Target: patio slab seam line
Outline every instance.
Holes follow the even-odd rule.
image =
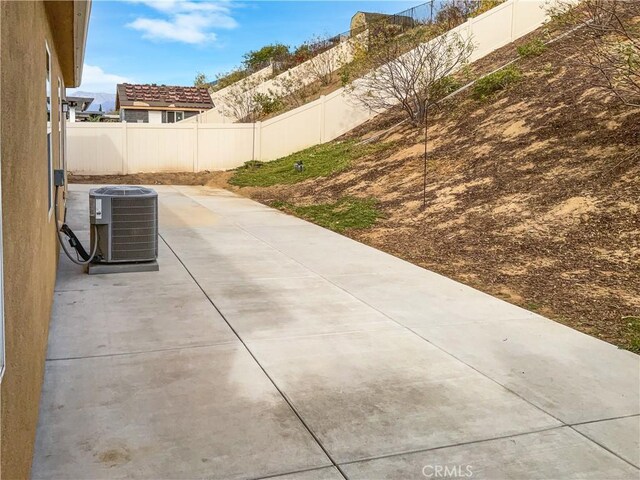
[[[409,327],[405,326],[389,315],[365,301],[341,286],[333,282],[322,274],[316,271],[312,268],[303,264],[283,251],[244,228],[240,225],[236,225],[243,231],[268,245],[297,263],[315,273],[325,280],[371,308],[377,311],[402,327],[431,345],[465,365],[506,390],[530,405],[557,421],[561,423],[561,426],[565,426],[570,428],[575,431],[570,424],[566,422],[542,408],[492,377],[466,362],[447,350],[421,335]],[[616,453],[604,447],[596,442],[585,436],[590,441],[616,456],[616,457],[635,468],[638,468]],[[595,422],[600,420],[591,420]]]
[[[458,447],[485,443],[493,441],[514,438],[567,428],[571,430],[576,431],[571,425],[558,425],[560,426],[551,427],[532,431],[483,439],[474,441],[464,442],[428,448],[409,450],[397,453],[386,454],[349,461],[340,463],[340,465],[348,465],[388,458],[390,458],[418,453],[422,453]],[[638,471],[640,468],[619,456],[619,455],[584,435],[581,435],[591,442],[604,449],[617,458],[624,461]]]
[[[572,423],[568,426],[576,427],[574,426],[579,426],[608,421],[623,419],[629,418],[636,417],[640,416],[640,412],[638,413],[618,416],[605,418],[596,420],[592,420],[581,422]]]
[[[579,425],[585,423],[590,423],[608,420],[610,418],[604,418],[589,420],[582,422],[575,423],[567,422],[547,411],[543,408],[537,405],[520,394],[507,387],[497,380],[486,374],[475,367],[467,363],[460,359],[455,355],[419,334],[409,327],[405,327],[409,330],[427,342],[444,352],[450,355],[469,367],[502,387],[527,403],[545,413],[563,425],[572,429],[574,425]],[[627,463],[630,463],[619,455],[614,452],[610,452]],[[623,417],[629,416],[632,417],[638,415],[639,413],[635,413],[630,415],[620,416]]]
[[[640,416],[637,414],[625,416],[609,418],[601,420],[565,425],[559,425],[526,432],[517,433],[487,438],[432,447],[422,448],[384,454],[376,456],[367,457],[341,462],[340,465],[346,465],[375,460],[399,456],[432,451],[456,447],[483,443],[498,440],[513,438],[566,428],[576,431],[576,433],[581,433],[572,427],[592,423]],[[583,434],[589,441],[597,444],[617,457],[620,456],[602,445]],[[640,470],[640,468],[627,461],[633,467]]]
[[[349,479],[342,470],[316,435],[297,410],[289,399],[262,365],[254,354],[236,330],[231,324],[223,313],[202,287],[194,276],[168,242],[164,238],[160,233],[159,236],[190,276],[222,318],[229,327],[240,342],[280,395],[287,404],[291,410],[308,432],[324,453],[333,465],[345,479]],[[332,465],[326,465],[327,468]]]
[[[640,472],[640,467],[634,464],[630,461],[622,457],[614,451],[604,445],[598,441],[589,437],[585,433],[581,432],[575,428],[570,424],[569,428],[583,437],[588,440],[617,457]]]
[[[199,345],[192,345],[177,347],[170,347],[154,349],[126,352],[108,353],[104,354],[56,358],[46,358],[45,361],[50,362],[70,360],[78,360],[96,358],[113,357],[131,355],[137,355],[151,353],[156,353],[168,351],[175,351],[191,349],[230,345],[231,345],[237,342],[233,340],[229,341]]]
[[[317,467],[310,468],[284,472],[285,473],[277,473],[266,475],[267,476],[250,477],[245,480],[266,480],[276,478],[283,476],[293,475],[295,474],[312,472],[319,471],[325,469],[330,469],[335,467],[327,464],[327,466]]]
[[[369,461],[419,453],[434,451],[445,449],[484,443],[499,440],[501,440],[546,432],[569,427],[565,425],[558,425],[556,426],[550,427],[524,432],[487,438],[482,439],[443,445],[432,447],[414,449],[375,456],[359,458],[359,459],[342,462],[339,465],[349,465]]]

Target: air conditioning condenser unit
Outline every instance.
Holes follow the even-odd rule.
[[[95,258],[89,265],[89,274],[129,271],[141,271],[158,270],[157,260],[158,250],[158,195],[153,189],[137,186],[106,186],[93,189],[89,191],[91,234],[91,246],[97,241],[97,248]]]

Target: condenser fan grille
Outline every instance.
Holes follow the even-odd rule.
[[[95,194],[101,195],[116,196],[136,196],[153,195],[154,191],[148,188],[144,187],[124,185],[125,186],[108,186],[95,189]]]
[[[155,197],[124,197],[112,198],[111,251],[111,259],[117,261],[137,261],[152,260],[156,258],[157,248],[157,203]]]

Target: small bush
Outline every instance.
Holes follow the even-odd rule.
[[[240,167],[238,168],[247,169],[254,169],[262,167],[264,164],[264,162],[257,160],[251,160],[244,162],[244,164]]]
[[[547,47],[541,39],[537,38],[517,47],[517,53],[522,57],[526,57],[539,56],[545,51]]]
[[[283,103],[281,99],[275,96],[270,94],[259,93],[254,96],[254,100],[256,104],[258,114],[263,115],[268,115],[276,112],[280,110],[284,107]]]
[[[438,99],[444,98],[457,90],[462,87],[461,82],[451,76],[446,76],[441,79],[435,83],[432,87],[432,97]]]
[[[627,340],[625,348],[635,353],[640,354],[640,317],[629,316],[627,317],[623,317],[622,319],[626,324],[627,329],[626,334]]]
[[[343,87],[348,85],[352,81],[365,73],[369,56],[369,52],[367,47],[358,41],[353,47],[354,48],[351,62],[346,63],[339,68],[339,75]]]
[[[473,18],[482,14],[502,3],[506,0],[480,0],[479,4],[475,8],[470,14],[469,17]]]
[[[217,80],[215,82],[212,86],[212,90],[216,91],[231,85],[243,79],[248,76],[248,72],[244,70],[233,70],[233,71],[223,74],[217,76]]]
[[[340,68],[339,73],[341,84],[344,87],[348,85],[351,80],[352,74],[353,74],[351,69],[348,64]]]
[[[290,58],[291,54],[288,46],[280,43],[274,43],[263,47],[258,50],[246,52],[243,56],[243,62],[247,70],[252,71],[253,72],[265,67],[271,62],[278,64],[287,62]]]
[[[522,76],[521,72],[516,66],[511,65],[488,75],[478,80],[473,86],[472,95],[476,100],[483,100],[494,93],[504,89],[511,84],[520,80]]]

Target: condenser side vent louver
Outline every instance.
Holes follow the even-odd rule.
[[[112,210],[111,238],[112,246],[111,255],[113,261],[139,261],[143,259],[156,259],[157,242],[156,199],[149,197],[136,198],[120,197],[111,200]]]
[[[152,261],[157,258],[158,246],[158,223],[157,194],[154,190],[143,187],[125,186],[115,186],[90,190],[90,207],[91,223],[97,226],[92,230],[92,234],[98,235],[98,249],[100,261],[108,263],[115,262],[139,262]]]

